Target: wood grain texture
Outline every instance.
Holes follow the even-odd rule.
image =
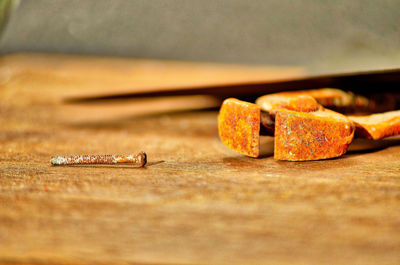
[[[175,99],[139,102],[120,105],[66,106],[60,103],[63,96],[161,85],[262,78],[266,76],[299,74],[299,69],[278,69],[224,65],[53,55],[18,54],[0,57],[0,263],[91,264],[370,264],[400,264],[400,146],[393,145],[367,152],[352,152],[339,159],[308,162],[279,162],[268,156],[258,159],[247,158],[229,150],[218,139],[216,111],[180,112],[179,106],[212,106],[216,103],[208,98]],[[147,151],[149,163],[144,169],[127,166],[96,166],[52,167],[49,160],[54,155],[131,153],[140,150]]]

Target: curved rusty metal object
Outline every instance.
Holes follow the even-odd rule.
[[[323,159],[341,156],[345,153],[354,136],[354,125],[347,117],[339,113],[326,109],[312,97],[308,95],[269,95],[257,101],[259,105],[234,99],[226,99],[222,105],[218,119],[219,134],[222,141],[233,150],[251,157],[259,157],[259,145],[260,131],[263,135],[263,129],[274,124],[274,134],[269,131],[269,135],[275,135],[274,158],[280,160],[298,161]],[[264,122],[268,117],[270,122]],[[264,113],[260,110],[269,110]]]
[[[383,113],[375,114],[364,116],[349,116],[349,119],[355,123],[356,129],[356,137],[377,140],[392,136],[399,135],[400,133],[400,110],[397,111],[392,111]]]
[[[260,105],[264,111],[271,112],[276,106],[271,106],[271,102],[288,102],[287,107],[291,108],[290,99],[293,101],[297,101],[299,96],[308,96],[313,98],[315,102],[327,108],[340,111],[341,112],[362,112],[368,112],[375,109],[376,107],[374,102],[362,96],[353,94],[352,92],[346,92],[342,90],[338,89],[330,88],[323,88],[321,89],[305,90],[284,92],[272,94],[265,95],[260,97],[256,100],[256,104]]]
[[[400,134],[400,110],[362,116],[347,116],[325,108],[327,106],[335,108],[340,108],[360,110],[374,109],[374,103],[363,97],[336,89],[319,89],[291,92],[285,92],[266,95],[257,99],[256,104],[246,102],[231,98],[225,101],[221,109],[218,121],[220,138],[229,147],[243,154],[253,157],[259,157],[260,135],[268,135],[275,136],[274,147],[274,158],[280,160],[298,161],[317,160],[337,157],[345,154],[354,137],[377,140]]]
[[[348,147],[353,140],[355,129],[353,123],[345,116],[341,114],[321,107],[319,110],[311,112],[294,111],[286,109],[281,109],[276,112],[275,127],[274,158],[278,160],[299,161],[317,160],[338,157],[346,153]]]
[[[275,129],[274,158],[278,160],[299,161],[317,160],[338,157],[346,153],[347,149],[353,138],[355,129],[353,124],[345,115],[324,108],[320,103],[330,106],[350,106],[356,103],[355,96],[349,93],[334,89],[321,89],[311,91],[286,92],[263,96],[255,101],[261,108],[261,109],[275,116]]]

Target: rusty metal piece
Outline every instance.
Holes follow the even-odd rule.
[[[283,109],[276,111],[275,124],[274,158],[278,160],[298,161],[317,160],[338,157],[346,153],[347,149],[353,138],[355,129],[353,123],[345,116],[336,112],[326,109],[321,109],[317,111],[308,113]]]
[[[295,111],[306,112],[310,112],[320,110],[321,106],[313,97],[306,95],[283,95],[279,94],[273,94],[264,96],[257,99],[256,104],[260,106],[262,110],[269,113],[274,115],[278,109],[286,109]]]
[[[259,155],[260,122],[260,107],[255,104],[238,100],[233,98],[229,98],[224,101],[221,107],[218,118],[218,125],[219,135],[222,142],[232,149],[242,154],[252,157],[258,157]]]
[[[263,96],[257,99],[256,103],[260,105],[261,109],[275,115],[275,135],[274,158],[278,160],[300,161],[326,159],[340,156],[345,153],[354,136],[355,128],[354,124],[345,116],[339,113],[324,108],[322,105],[342,109],[346,108],[349,109],[354,108],[358,110],[365,110],[372,107],[374,103],[363,97],[357,96],[350,92],[346,92],[336,89],[325,88],[321,89],[291,92],[285,92]]]
[[[64,156],[59,156],[52,158],[50,162],[54,166],[68,165],[91,164],[115,164],[126,163],[135,164],[142,167],[146,164],[147,160],[147,156],[145,152],[139,152],[139,153],[126,156],[120,155],[86,155]]]
[[[222,141],[229,147],[242,154],[253,157],[259,157],[260,135],[275,135],[274,158],[280,160],[300,161],[326,159],[340,156],[345,153],[354,136],[355,126],[345,115],[324,108],[311,95],[304,95],[279,93],[262,97],[256,101],[261,106],[231,98],[223,102],[218,119],[219,134]],[[325,90],[324,98],[330,92]]]
[[[400,135],[400,111],[391,111],[388,112],[370,115],[364,116],[349,116],[349,119],[355,123],[356,129],[356,137],[363,138],[376,140],[391,136]]]
[[[299,96],[308,96],[313,98],[315,102],[327,108],[341,111],[346,112],[363,111],[367,111],[375,109],[375,103],[372,101],[362,96],[356,95],[351,92],[346,92],[342,90],[338,89],[330,88],[321,88],[323,89],[304,90],[296,91],[284,92],[262,96],[256,100],[256,104],[261,106],[262,110],[267,111],[271,111],[277,107],[276,105],[271,105],[271,102],[278,103],[275,102],[286,103],[285,109],[289,109],[296,110],[291,108],[292,103],[288,101],[297,101]],[[306,110],[302,110],[298,109],[298,111],[308,111]],[[310,100],[308,104],[313,104]]]

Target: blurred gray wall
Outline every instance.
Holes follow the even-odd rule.
[[[18,8],[13,14],[0,43],[0,53],[28,51],[94,54],[152,58],[249,63],[306,65],[317,71],[337,69],[393,67],[400,66],[400,1],[396,0],[266,0],[262,1],[250,0],[121,0],[22,0]]]

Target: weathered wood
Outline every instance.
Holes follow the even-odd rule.
[[[190,112],[171,111],[161,114],[157,111],[193,105],[212,106],[216,103],[207,98],[176,99],[139,102],[120,105],[67,106],[60,103],[63,96],[109,92],[111,87],[119,91],[134,87],[150,87],[161,84],[177,84],[235,80],[261,79],[266,76],[299,74],[297,70],[190,63],[71,56],[22,54],[5,56],[0,58],[0,263],[43,263],[188,264],[400,264],[400,146],[392,146],[367,152],[350,152],[340,159],[306,162],[279,162],[268,156],[258,159],[247,158],[230,150],[218,140],[216,111]],[[131,153],[142,150],[148,153],[148,166],[141,168],[122,166],[94,166],[52,167],[49,160],[54,155]]]

